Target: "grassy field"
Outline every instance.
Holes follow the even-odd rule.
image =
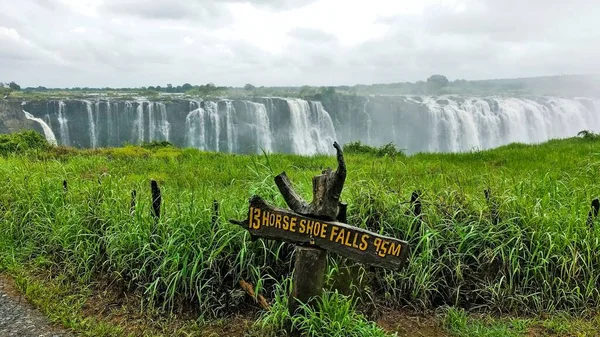
[[[383,153],[346,153],[348,174],[342,199],[349,204],[349,223],[409,241],[411,249],[408,266],[399,272],[354,265],[330,254],[327,278],[327,291],[321,303],[321,313],[308,311],[303,316],[289,319],[285,306],[290,280],[293,247],[280,242],[250,241],[249,234],[226,219],[245,219],[248,198],[256,193],[276,205],[285,206],[272,178],[284,170],[307,199],[311,194],[311,178],[326,167],[335,167],[335,157],[320,156],[308,157],[278,154],[258,155],[234,155],[156,146],[90,150],[50,148],[29,134],[0,139],[0,189],[0,269],[15,276],[22,289],[39,287],[39,274],[75,289],[90,289],[97,285],[139,298],[140,311],[199,317],[199,322],[217,322],[224,317],[247,317],[257,335],[277,335],[291,323],[310,336],[336,336],[336,329],[344,329],[346,336],[385,336],[385,332],[372,322],[389,310],[427,312],[443,310],[448,334],[459,335],[473,327],[466,312],[498,316],[539,317],[525,322],[510,322],[500,326],[519,336],[544,315],[593,318],[599,307],[600,243],[598,229],[586,223],[592,199],[600,195],[600,140],[575,138],[536,145],[513,144],[489,151],[455,154],[380,155]],[[157,180],[162,190],[164,206],[160,222],[155,225],[150,212],[150,179]],[[272,303],[272,311],[263,314],[239,286],[241,278],[249,282]],[[422,218],[414,217],[407,202],[415,189],[421,191],[423,206]],[[213,224],[213,199],[220,203],[219,223]],[[131,190],[137,190],[137,204],[131,214]],[[63,180],[68,181],[68,190],[63,190]]]

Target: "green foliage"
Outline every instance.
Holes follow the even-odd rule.
[[[506,322],[500,321],[488,320],[488,323],[484,320],[470,318],[466,312],[462,309],[448,308],[444,322],[445,327],[453,336],[460,337],[519,337],[524,335],[527,331],[528,322],[523,320],[514,319]]]
[[[596,140],[600,139],[600,134],[598,134],[588,130],[582,130],[576,135],[586,140]]]
[[[0,189],[8,192],[0,195],[0,268],[9,263],[25,263],[43,256],[55,272],[78,284],[88,284],[99,277],[131,293],[143,294],[145,307],[157,307],[175,311],[185,308],[207,317],[228,315],[254,302],[238,290],[240,278],[256,285],[256,291],[271,299],[290,274],[293,245],[261,240],[252,242],[246,230],[228,223],[227,219],[245,219],[249,197],[256,193],[278,206],[286,207],[273,181],[273,175],[285,170],[293,178],[299,193],[308,198],[312,191],[311,178],[325,167],[335,167],[334,156],[260,155],[235,155],[159,146],[88,150],[61,150],[62,156],[21,155],[24,147],[54,155],[60,150],[48,146],[40,135],[33,133],[35,141],[9,147],[11,154],[0,159]],[[348,223],[409,241],[409,264],[402,270],[376,269],[369,274],[372,300],[388,306],[433,309],[441,306],[472,307],[490,312],[531,313],[564,311],[578,315],[600,310],[600,293],[597,287],[600,271],[598,229],[586,225],[590,201],[600,194],[596,178],[600,165],[597,142],[575,138],[536,145],[515,144],[488,151],[454,154],[395,155],[393,160],[357,146],[346,146],[348,178],[341,198],[349,204]],[[316,317],[309,312],[295,323],[308,331],[322,327],[334,332],[339,316],[329,302],[352,319],[343,323],[357,330],[371,331],[343,298],[329,294],[323,305],[329,315]],[[151,215],[150,178],[159,181],[165,206],[157,224]],[[416,219],[408,202],[410,193],[422,190],[423,214]],[[212,200],[220,201],[218,223],[213,223]],[[270,324],[281,320],[287,306],[282,302]],[[330,263],[327,278],[336,279],[336,266]],[[131,190],[137,190],[137,201],[131,213]],[[62,189],[62,180],[68,180],[68,192]],[[491,190],[489,201],[484,195],[483,189]]]
[[[0,86],[0,99],[4,98],[4,96],[9,95],[13,92],[13,89],[6,87]]]
[[[51,146],[42,135],[32,130],[11,134],[0,134],[0,154],[5,155],[12,153],[18,153],[23,154],[33,150],[46,150]]]
[[[290,316],[287,303],[290,281],[283,282],[289,286],[278,288],[271,310],[263,315],[255,324],[261,336],[286,336],[291,326],[303,336],[312,337],[335,337],[339,336],[360,337],[386,337],[391,335],[386,333],[374,323],[370,322],[362,315],[357,313],[356,302],[351,299],[336,292],[325,292],[322,297],[316,300],[313,308],[303,304],[296,316]]]
[[[16,91],[21,90],[21,89],[20,85],[19,85],[13,81],[11,82],[10,82],[8,86],[9,86],[9,88]]]
[[[148,142],[144,142],[139,146],[145,149],[156,150],[154,149],[165,148],[174,147],[170,142],[166,141],[159,141],[153,140],[155,141]]]
[[[227,88],[225,87],[218,87],[211,83],[209,83],[209,84],[197,86],[185,92],[187,94],[185,95],[194,96],[208,97],[217,96],[223,94],[224,92]]]
[[[373,155],[377,157],[388,157],[405,156],[402,150],[397,149],[394,143],[390,143],[377,147],[364,144],[359,141],[355,141],[344,145],[344,153],[351,154],[366,154]]]
[[[338,336],[359,337],[385,337],[390,335],[386,333],[374,323],[370,322],[362,315],[357,313],[356,308],[356,302],[336,292],[326,292],[316,301],[316,305],[314,309],[305,305],[302,306],[303,313],[292,318],[293,325],[306,336],[313,337],[334,337]]]
[[[435,85],[435,87],[439,89],[440,88],[447,86],[449,83],[449,81],[445,76],[441,75],[431,75],[431,76],[427,78],[427,83],[431,83],[431,84]]]

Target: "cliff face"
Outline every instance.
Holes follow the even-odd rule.
[[[11,133],[18,132],[22,130],[33,129],[43,134],[42,128],[36,123],[30,120],[26,119],[21,106],[21,102],[17,101],[0,100],[0,133]]]
[[[428,151],[452,152],[491,148],[513,142],[534,143],[554,138],[572,137],[582,130],[600,131],[600,100],[583,98],[571,99],[552,97],[515,97],[493,96],[488,97],[432,96],[361,96],[334,95],[316,101],[288,98],[223,99],[207,101],[184,99],[153,101],[141,98],[134,100],[114,100],[103,98],[91,100],[50,100],[25,102],[0,101],[0,132],[13,132],[24,128],[45,129],[47,134],[50,129],[59,144],[87,148],[114,146],[166,140],[180,147],[195,147],[203,150],[239,153],[281,152],[302,154],[333,153],[332,141],[343,143],[357,141],[376,146],[392,143],[409,153]],[[26,120],[23,109],[38,118],[37,122]]]

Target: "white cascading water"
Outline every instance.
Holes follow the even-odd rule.
[[[437,151],[454,152],[493,148],[513,142],[532,143],[539,143],[550,139],[572,137],[583,129],[600,130],[600,116],[594,111],[587,109],[579,100],[558,98],[540,98],[536,100],[532,99],[508,97],[495,97],[490,99],[472,98],[456,100],[452,98],[444,97],[444,104],[440,104],[440,98],[424,97],[423,102],[428,109],[431,134],[428,144],[429,151]]]
[[[148,115],[149,119],[148,132],[148,141],[152,141],[157,139],[156,136],[156,131],[157,127],[156,127],[154,115],[155,113],[155,103],[149,102],[148,105]]]
[[[22,110],[25,115],[26,118],[33,121],[37,122],[42,128],[46,139],[49,143],[53,145],[57,145],[57,143],[55,135],[50,127],[45,121],[39,118],[33,116],[33,115],[28,112],[24,110]]]
[[[170,135],[171,126],[167,118],[167,112],[165,104],[161,102],[157,102],[153,103],[158,109],[159,118],[157,122],[152,121],[151,123],[157,126],[156,133],[154,136],[154,140],[160,140],[169,141]]]
[[[368,97],[363,107],[363,112],[366,116],[367,120],[366,122],[367,134],[367,143],[371,144],[371,130],[372,122],[370,114],[367,111],[367,105],[368,105],[370,101],[370,97]]]
[[[106,102],[107,108],[106,107],[107,124],[106,122],[107,128],[107,142],[108,146],[112,146],[114,142],[113,138],[115,126],[113,123],[113,114],[112,103],[109,101]],[[116,104],[116,109],[118,112],[118,103],[114,103]]]
[[[332,145],[337,136],[330,115],[324,109],[320,102],[310,102],[299,99],[286,99],[290,109],[291,125],[291,136],[293,144],[294,153],[306,155],[311,155],[321,153],[332,153],[333,149]]]
[[[59,124],[59,133],[62,145],[66,145],[66,146],[70,145],[70,140],[68,124],[68,120],[66,116],[66,105],[64,101],[59,101],[58,104],[58,119],[57,117]]]
[[[50,128],[52,128],[52,124],[49,113],[45,114],[44,119],[47,124]]]
[[[190,108],[197,106],[194,110],[190,111],[186,117],[187,143],[188,146],[204,150],[208,150],[219,151],[219,145],[220,127],[219,122],[218,107],[216,103],[208,101],[204,101],[204,107],[201,107],[200,102],[194,102],[190,101]],[[215,136],[211,143],[211,136]]]
[[[343,111],[338,111],[336,117],[342,124],[340,131],[346,139],[337,139],[332,119],[321,103],[298,99],[264,98],[257,102],[224,100],[217,102],[190,101],[184,129],[173,134],[171,125],[167,119],[167,106],[161,102],[151,102],[146,100],[113,102],[105,101],[83,101],[87,111],[87,133],[75,134],[71,131],[82,126],[67,119],[83,107],[80,102],[58,101],[57,117],[51,114],[47,118],[53,124],[30,115],[25,115],[41,125],[46,139],[65,145],[86,144],[93,148],[108,145],[120,145],[121,141],[136,142],[159,140],[173,141],[177,146],[188,146],[211,151],[239,152],[256,151],[291,151],[298,154],[309,155],[321,153],[333,153],[332,141],[345,143],[358,140],[377,146],[393,141],[396,145],[410,153],[421,151],[457,152],[493,148],[513,142],[538,143],[554,138],[574,137],[581,130],[600,132],[600,99],[574,99],[551,97],[514,97],[496,96],[492,97],[422,96],[369,96],[350,109],[359,114],[365,114],[364,118],[346,118]],[[362,121],[362,126],[354,121]]]
[[[225,115],[226,131],[228,150],[229,153],[233,153],[235,148],[237,150],[237,144],[236,140],[234,127],[233,122],[233,117],[236,113],[235,107],[231,101],[226,101],[226,110]]]
[[[134,128],[133,132],[135,133],[137,143],[141,143],[144,142],[145,127],[144,124],[144,101],[140,101],[136,104],[138,104],[136,108],[136,118],[134,122]]]
[[[266,108],[264,104],[254,102],[244,101],[247,111],[252,115],[254,123],[250,124],[250,126],[253,130],[257,142],[256,146],[258,151],[263,150],[266,152],[273,152],[272,146],[273,138],[270,129],[270,123]]]
[[[86,103],[86,107],[88,118],[88,125],[90,141],[90,146],[95,149],[98,145],[98,137],[96,119],[94,115],[94,110],[92,104],[92,102],[88,101],[84,101],[85,105]]]

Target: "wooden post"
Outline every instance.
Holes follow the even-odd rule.
[[[159,187],[157,182],[155,180],[151,180],[151,184],[152,204],[152,216],[153,216],[155,220],[155,225],[159,221],[161,213],[161,203],[162,199],[161,195],[161,191]]]
[[[133,216],[134,216],[135,212],[136,201],[137,193],[135,189],[133,189],[131,193],[130,211],[130,215]]]
[[[589,229],[594,229],[594,219],[597,217],[600,210],[600,201],[598,198],[594,198],[591,204],[589,214],[588,212],[587,225],[591,228]]]
[[[289,310],[292,315],[296,313],[301,303],[312,305],[314,299],[321,296],[323,288],[326,265],[326,251],[317,248],[302,246],[296,246],[295,253],[295,261],[293,275],[293,287],[291,295],[289,299]]]
[[[348,223],[347,218],[347,210],[348,204],[343,202],[340,202],[339,205],[339,211],[337,217],[337,221],[344,223]]]

